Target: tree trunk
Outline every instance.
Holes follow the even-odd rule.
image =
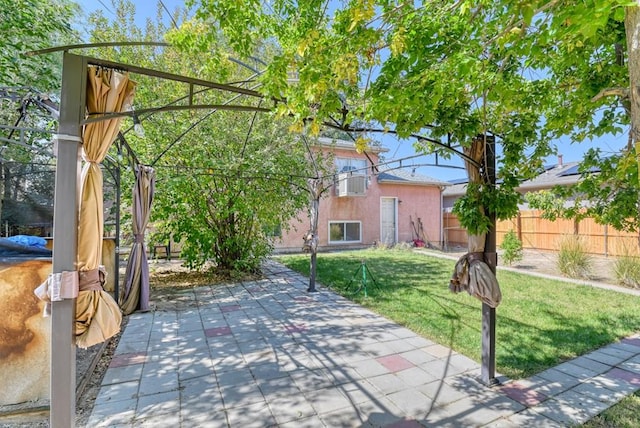
[[[311,202],[310,211],[310,229],[305,239],[311,254],[310,261],[310,272],[308,292],[317,292],[315,285],[316,280],[317,264],[318,229],[319,208],[321,191],[321,184],[320,180],[315,179],[308,181]]]
[[[2,164],[2,193],[0,199],[5,203],[11,200],[11,187],[12,176],[10,168],[7,164]],[[0,219],[4,220],[4,225],[8,224],[7,221],[7,214],[11,215],[11,210],[7,213],[4,209],[4,204],[3,206],[3,210],[0,214],[3,214]],[[7,206],[11,207],[13,206],[15,210],[15,204],[10,204]],[[8,232],[5,236],[9,236],[12,233]]]
[[[450,283],[450,290],[456,293],[465,290],[492,308],[496,308],[501,301],[502,297],[495,273],[495,267],[497,263],[495,249],[495,213],[487,213],[481,202],[481,198],[475,198],[477,215],[488,215],[489,219],[492,224],[489,231],[477,230],[468,230],[468,253],[462,256],[456,264]],[[488,139],[493,137],[480,136],[473,139],[469,147],[464,148],[464,153],[472,162],[465,159],[465,165],[469,179],[469,185],[466,192],[485,192],[495,185],[495,142]],[[490,150],[486,147],[490,145]]]
[[[317,265],[317,251],[313,251],[311,254],[310,259],[310,271],[308,292],[316,292],[317,290],[315,286],[316,279]]]
[[[640,6],[631,6],[626,8],[625,23],[625,27],[627,47],[627,64],[629,75],[630,92],[629,90],[630,111],[629,109],[631,127],[630,132],[630,139],[635,149],[638,160],[640,163],[640,61]]]
[[[639,168],[639,183],[640,181],[640,77],[640,6],[630,6],[626,8],[625,21],[625,28],[627,47],[627,66],[629,74],[629,113],[630,119],[629,146],[634,147],[636,158]],[[640,193],[637,202],[637,208],[640,215]],[[640,246],[640,236],[637,244]]]

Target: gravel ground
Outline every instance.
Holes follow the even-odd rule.
[[[508,267],[527,272],[531,272],[544,274],[561,277],[564,276],[557,266],[557,253],[545,251],[525,249],[523,252],[523,259]],[[615,257],[611,257],[591,255],[591,269],[588,275],[585,279],[596,282],[600,282],[611,285],[617,285],[614,271]],[[424,250],[426,252],[434,253],[455,259],[457,259],[465,253],[464,249],[460,248],[453,251],[443,253],[438,251]],[[502,267],[500,252],[498,254],[498,265]]]

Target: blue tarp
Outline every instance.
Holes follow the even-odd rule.
[[[46,248],[46,240],[43,238],[35,236],[23,235],[19,235],[11,237],[5,238],[0,238],[0,256],[31,256],[36,255],[47,256],[51,256],[52,252]]]
[[[27,246],[32,247],[46,248],[46,239],[37,236],[23,235],[17,235],[6,238],[7,239],[18,244]]]

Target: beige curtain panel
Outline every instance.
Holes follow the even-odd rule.
[[[83,158],[85,162],[81,177],[82,182],[79,218],[77,267],[79,271],[80,289],[76,306],[76,344],[80,347],[87,347],[104,341],[119,332],[122,315],[116,302],[108,293],[103,290],[104,276],[99,270],[102,252],[103,228],[103,180],[100,164],[104,159],[120,128],[121,118],[113,118],[86,124],[83,131]],[[91,119],[105,113],[118,113],[129,109],[133,99],[135,83],[129,80],[129,76],[111,69],[93,66],[88,66],[88,73],[86,99],[87,113]]]
[[[484,259],[484,248],[486,235],[469,235],[469,252],[462,256],[456,263],[452,277],[450,281],[449,288],[452,292],[457,293],[465,291],[495,309],[500,303],[502,299],[501,291],[496,276]]]

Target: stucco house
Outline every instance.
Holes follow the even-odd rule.
[[[365,153],[357,153],[354,142],[325,138],[320,138],[314,150],[329,151],[334,159],[335,171],[332,185],[324,194],[320,202],[318,229],[320,251],[374,246],[379,243],[390,245],[401,242],[413,242],[417,239],[423,240],[425,244],[440,245],[442,241],[442,191],[449,183],[416,173],[412,170],[392,169],[380,164],[380,155],[388,150],[383,147],[373,147]],[[275,251],[301,251],[303,243],[303,236],[310,229],[309,212],[301,212],[290,224],[290,231],[283,228],[281,236],[274,241]]]

